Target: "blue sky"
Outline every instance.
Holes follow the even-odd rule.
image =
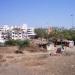
[[[75,0],[0,0],[0,24],[3,24],[16,25],[25,23],[29,25],[30,26],[39,27],[43,26],[41,27],[53,26],[57,26],[70,27],[72,23],[72,17],[69,15],[74,14],[75,14]]]

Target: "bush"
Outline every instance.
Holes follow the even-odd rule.
[[[16,50],[15,53],[18,54],[18,53],[23,54],[23,52],[19,50]]]
[[[0,41],[0,47],[4,47],[5,46],[3,42],[2,44]]]
[[[29,40],[9,40],[5,42],[5,45],[14,46],[26,47],[29,46],[29,42],[30,44]]]
[[[22,41],[21,39],[20,42],[19,40],[17,44],[20,50],[21,49],[22,49],[29,46],[30,45],[30,41],[28,40],[24,40]]]
[[[8,46],[16,46],[17,44],[18,43],[14,40],[9,40],[5,42],[5,45]]]

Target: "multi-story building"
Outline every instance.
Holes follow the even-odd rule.
[[[18,39],[23,40],[27,38],[26,32],[25,32],[21,29],[18,28],[14,29],[10,31],[10,35],[11,39],[17,40]]]
[[[10,26],[5,25],[2,27],[0,27],[0,42],[4,41],[3,42],[6,40],[10,39],[19,40],[17,39],[23,40],[31,38],[31,37],[35,36],[34,29],[35,28],[28,28],[26,24],[21,25],[23,26],[17,26],[13,27],[15,26],[8,27]]]
[[[36,35],[34,31],[34,28],[31,27],[27,29],[27,33],[28,37],[32,38],[33,37]]]

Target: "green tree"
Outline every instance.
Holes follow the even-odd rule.
[[[48,36],[47,29],[41,28],[37,28],[36,30],[35,28],[35,33],[36,33],[38,37],[42,38],[46,38],[46,40]]]
[[[16,46],[17,45],[17,41],[15,40],[7,40],[9,41],[5,41],[5,45],[8,46]]]
[[[19,50],[23,50],[24,48],[29,46],[30,45],[30,41],[28,40],[19,40],[17,43]]]

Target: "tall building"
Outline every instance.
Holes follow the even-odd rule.
[[[29,29],[26,24],[24,24],[20,26],[13,26],[9,27],[8,25],[4,25],[3,27],[0,27],[0,42],[5,41],[3,40],[8,40],[10,37],[10,39],[19,40],[17,39],[23,40],[28,39],[35,36],[36,35],[34,31],[34,28],[30,27]]]

